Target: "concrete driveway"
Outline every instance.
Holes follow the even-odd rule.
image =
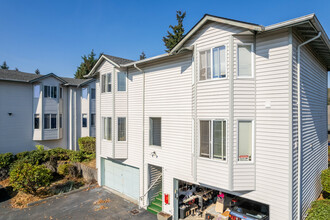
[[[0,219],[6,220],[29,219],[33,220],[42,219],[86,219],[131,219],[156,220],[156,216],[144,210],[139,210],[139,214],[132,214],[131,210],[138,209],[137,205],[122,198],[110,192],[103,188],[95,188],[88,191],[82,191],[57,198],[52,198],[41,204],[21,210],[17,209],[13,209],[9,207],[9,201],[1,202],[0,205]],[[101,199],[109,202],[98,204],[93,204]]]

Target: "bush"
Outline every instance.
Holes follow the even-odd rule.
[[[57,169],[58,174],[62,175],[64,176],[69,175],[69,170],[72,165],[73,167],[73,165],[68,163],[66,164],[60,164]]]
[[[25,152],[21,152],[15,155],[15,159],[17,160],[21,160],[30,155],[31,153],[31,151],[23,151]]]
[[[49,186],[51,182],[52,178],[51,171],[46,168],[42,165],[34,165],[29,163],[25,163],[21,161],[17,163],[16,163],[14,167],[12,169],[10,173],[10,182],[12,186],[15,191],[19,190],[28,193],[35,195],[37,194],[37,190],[41,187]]]
[[[50,158],[53,158],[55,160],[69,160],[72,153],[72,151],[70,150],[65,149],[61,148],[56,148],[52,149],[45,151],[45,161],[50,160]]]
[[[9,168],[9,166],[13,163],[14,159],[14,155],[11,153],[3,153],[5,154],[0,154],[0,168]]]
[[[82,137],[78,139],[78,142],[80,150],[87,153],[91,154],[96,152],[96,138],[94,137]]]
[[[43,145],[36,145],[37,150],[21,152],[21,153],[16,154],[16,156],[15,156],[17,160],[32,164],[41,164],[46,161],[47,161],[47,158],[45,156],[46,152]]]
[[[306,219],[307,220],[327,220],[329,219],[330,209],[330,200],[328,199],[324,199],[326,200],[320,200],[312,202],[311,208],[308,211],[308,215]]]
[[[95,153],[89,154],[85,152],[81,151],[73,151],[70,156],[70,161],[75,162],[86,162],[91,160],[95,158]]]
[[[329,168],[327,169],[322,171],[321,176],[321,183],[323,188],[323,192],[324,191],[328,193],[330,193],[330,170]]]

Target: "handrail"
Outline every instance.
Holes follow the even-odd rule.
[[[162,176],[162,174],[160,174],[157,178],[151,185],[148,189],[143,196],[140,196],[140,200],[142,200],[147,194],[156,183]]]

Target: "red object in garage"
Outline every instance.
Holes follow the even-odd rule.
[[[169,204],[169,194],[164,194],[164,200],[165,204]]]

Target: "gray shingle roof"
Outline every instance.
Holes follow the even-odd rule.
[[[103,55],[112,61],[119,65],[124,64],[130,63],[132,62],[136,62],[133,60],[131,60],[118,57],[104,54]]]
[[[33,80],[38,80],[39,77],[44,77],[47,75],[39,75],[30,73],[22,72],[14,70],[10,70],[0,69],[0,80],[10,81],[23,82],[27,82],[27,83]],[[80,84],[85,83],[89,81],[91,81],[94,79],[77,79],[65,77],[58,77],[65,81],[69,85],[75,86],[79,86]]]

